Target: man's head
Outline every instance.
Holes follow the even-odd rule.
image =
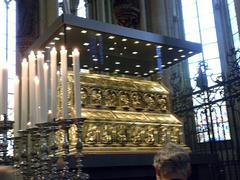
[[[13,168],[9,166],[0,166],[0,180],[22,180],[22,178],[18,171]]]
[[[190,174],[191,169],[190,164],[190,159],[188,151],[183,148],[182,147],[172,143],[169,143],[164,146],[161,149],[155,156],[154,159],[154,168],[155,166],[157,180],[186,180]]]

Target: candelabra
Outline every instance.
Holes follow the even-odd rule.
[[[78,118],[74,119],[55,119],[50,122],[36,124],[36,127],[28,128],[25,130],[19,130],[19,136],[14,138],[15,141],[14,146],[14,167],[19,169],[23,176],[23,179],[34,179],[38,180],[47,179],[53,180],[58,179],[64,179],[68,180],[75,179],[88,179],[88,175],[82,171],[82,150],[83,146],[81,136],[82,138],[82,128],[84,120],[83,118]],[[78,137],[76,146],[73,152],[77,155],[70,154],[69,144],[69,130],[72,125],[75,125],[77,128],[76,132]],[[64,141],[61,148],[57,142],[57,131],[64,131]],[[75,157],[77,163],[75,168],[70,168],[69,160],[71,155]],[[59,160],[63,160],[62,164],[59,163]],[[74,172],[73,169],[78,169]]]
[[[0,121],[0,153],[0,164],[9,165],[11,165],[12,160],[10,156],[8,154],[8,145],[10,140],[11,142],[11,137],[9,132],[13,127],[13,121],[8,121],[8,118],[6,114],[3,114],[2,117],[3,117],[2,121]]]

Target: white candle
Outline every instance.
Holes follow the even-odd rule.
[[[28,63],[26,59],[23,59],[22,63],[21,64],[22,71],[21,78],[21,129],[24,130],[26,129],[27,121],[28,123]]]
[[[51,109],[52,113],[51,115],[52,117],[50,118],[54,119],[52,118],[57,118],[57,80],[58,82],[57,77],[57,52],[55,48],[53,48],[50,53],[50,61],[51,65],[50,63],[51,69],[50,67],[51,73]]]
[[[40,95],[40,84],[38,76],[35,76],[34,81],[35,88],[36,106],[36,123],[41,123],[41,113],[40,109],[41,111],[40,100],[41,102],[40,98],[41,100]]]
[[[73,49],[75,50],[72,52],[73,63],[74,79],[74,95],[75,105],[76,117],[79,118],[81,117],[81,105],[80,88],[80,67],[79,56],[80,54],[78,50],[77,49]]]
[[[8,72],[7,65],[5,62],[2,66],[0,78],[1,78],[1,86],[0,86],[2,90],[1,95],[2,96],[0,100],[1,101],[0,104],[1,104],[0,107],[1,111],[0,109],[0,114],[7,114],[8,104]]]
[[[0,88],[0,117],[1,115],[2,113],[3,115],[3,90],[4,89]],[[0,67],[0,87],[3,87],[4,85],[2,77],[2,73],[3,69],[2,71],[3,67],[1,65]]]
[[[44,113],[47,113],[47,122],[49,118],[48,117],[48,75],[49,67],[47,63],[44,63],[43,67],[44,71],[44,78],[45,92],[45,104],[46,110],[45,108],[46,112]]]
[[[36,75],[36,57],[33,51],[31,51],[28,57],[29,61],[29,119],[33,127],[36,123],[36,112],[35,91],[34,87],[35,87],[34,83],[34,79]]]
[[[68,108],[67,104],[68,106],[67,97],[67,51],[63,45],[60,52],[61,58],[61,67],[62,83],[62,117],[65,118],[63,119],[68,118]]]
[[[19,84],[20,82],[18,77],[19,76],[15,77],[14,88],[14,135],[15,137],[18,136],[18,130],[20,129],[19,124],[20,126],[19,121],[19,110],[20,106],[19,101]]]
[[[45,95],[45,91],[44,76],[44,72],[43,68],[44,62],[44,54],[43,56],[42,52],[38,51],[37,58],[37,64],[39,83],[39,87],[41,91],[40,92],[40,113],[41,111],[40,116],[41,122],[47,122],[47,109],[45,101],[46,100]]]

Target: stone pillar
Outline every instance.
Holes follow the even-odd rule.
[[[39,7],[38,0],[34,1],[30,0],[17,0],[16,3],[16,56],[17,54],[16,63],[16,73],[20,75],[20,65],[23,57],[26,57],[26,51],[37,38],[39,35]]]
[[[58,1],[56,0],[41,0],[39,1],[40,21],[40,34],[44,33],[47,28],[55,21],[58,16]]]
[[[146,20],[147,16],[146,18],[146,11],[145,0],[140,0],[140,29],[144,31],[147,31],[147,27]]]
[[[106,22],[105,7],[104,1],[103,0],[99,1],[100,0],[96,1],[97,13],[97,20],[104,22]]]

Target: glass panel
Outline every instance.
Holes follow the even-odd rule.
[[[232,34],[234,34],[238,32],[238,26],[236,17],[235,17],[231,19],[231,22]]]
[[[183,11],[183,16],[187,18],[183,18],[186,19],[197,17],[197,13],[196,4],[194,3],[190,4],[188,3],[185,11]]]
[[[234,33],[233,38],[235,49],[239,49],[240,47],[240,40],[239,33],[236,34],[235,35]]]
[[[230,3],[228,6],[229,10],[230,18],[236,17],[236,12],[234,2]]]
[[[213,16],[210,15],[212,14],[207,14],[209,15],[202,16],[202,18],[200,18],[200,27],[203,31],[203,29],[215,28],[215,25]]]
[[[215,58],[219,57],[219,54],[218,47],[217,43],[211,43],[213,44],[208,44],[204,46],[203,47],[204,59],[206,60]],[[219,61],[218,63],[220,63]]]
[[[202,43],[203,47],[203,51],[204,59],[207,62],[208,66],[206,73],[208,82],[208,86],[211,86],[217,84],[213,81],[221,74],[221,66],[219,56],[219,51],[217,42],[217,38],[214,18],[213,11],[212,1],[206,0],[197,0],[198,11],[197,18],[195,18],[196,11],[194,13],[191,11],[195,11],[195,7],[189,10],[190,5],[187,2],[187,0],[183,0],[183,11],[185,32],[185,36],[187,40],[191,41],[198,42]],[[227,115],[223,118],[219,109],[219,107],[214,107],[216,110],[216,114],[212,116],[212,121],[210,118],[210,112],[213,113],[212,110],[208,109],[210,107],[204,107],[202,103],[206,103],[207,99],[207,94],[203,92],[204,93],[193,95],[193,105],[195,106],[202,105],[201,109],[195,109],[196,113],[195,118],[196,125],[197,137],[198,142],[209,142],[209,135],[211,139],[215,136],[215,140],[223,140],[230,139],[230,134]],[[188,59],[191,84],[194,91],[200,90],[196,85],[196,80],[198,76],[199,61],[203,60],[202,58],[202,54],[200,54]],[[218,99],[222,96],[220,92],[210,93],[210,99]],[[235,43],[239,42],[239,36],[235,36]],[[227,113],[225,105],[222,109],[226,115]],[[202,42],[200,42],[200,37],[198,33],[201,31],[201,38]],[[198,21],[199,19],[200,27],[198,27]],[[225,121],[219,121],[225,118]],[[193,15],[191,15],[190,10]],[[206,112],[207,109],[207,115]]]
[[[208,66],[208,70],[207,73],[208,71],[212,74],[221,73],[221,66],[219,62],[220,62],[220,59],[218,58],[214,59],[213,59],[206,61]]]
[[[211,29],[202,30],[201,32],[202,38],[202,44],[208,44],[214,42],[216,42],[217,41],[216,32],[215,28],[211,28]]]
[[[194,42],[200,43],[200,37],[199,33],[195,33],[199,31],[198,30],[194,32],[192,32],[190,33],[185,35],[186,40]],[[196,29],[198,29],[197,27]]]
[[[84,0],[80,0],[79,3],[77,14],[79,17],[83,17],[86,18],[86,9]]]
[[[205,14],[208,14],[213,12],[212,3],[212,1],[206,0],[197,0],[197,2],[199,14],[200,17]]]

